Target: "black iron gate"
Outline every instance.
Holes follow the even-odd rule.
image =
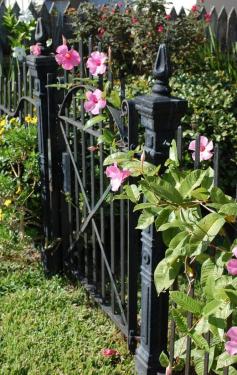
[[[61,222],[63,245],[63,262],[65,271],[80,279],[105,311],[129,339],[129,347],[133,352],[135,348],[133,337],[137,336],[137,303],[139,246],[138,233],[135,229],[134,218],[131,205],[124,201],[113,201],[110,192],[111,188],[104,172],[103,161],[108,152],[102,143],[97,146],[97,139],[101,135],[102,123],[97,130],[91,128],[85,129],[85,112],[82,99],[77,99],[76,94],[86,87],[81,85],[70,90],[65,97],[59,112],[60,129],[65,147],[62,153],[63,185],[64,202],[61,212]],[[134,102],[124,102],[123,107],[127,109],[128,118],[128,127],[123,126],[122,112],[111,108],[111,116],[118,117],[120,122],[118,126],[121,136],[121,142],[124,148],[129,148],[133,142],[130,123],[134,106]],[[133,129],[135,136],[137,134],[135,121],[133,124]]]

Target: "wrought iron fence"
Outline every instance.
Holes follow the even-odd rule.
[[[22,117],[35,109],[38,119],[38,142],[41,176],[44,232],[45,240],[42,251],[45,269],[50,274],[64,272],[82,282],[93,297],[128,339],[129,350],[136,354],[136,367],[139,374],[164,374],[164,369],[159,362],[159,354],[169,348],[171,364],[176,358],[175,347],[176,329],[174,321],[170,320],[168,293],[162,293],[158,298],[153,277],[158,262],[164,258],[165,247],[160,236],[152,225],[141,234],[135,229],[137,218],[130,203],[110,200],[110,187],[104,175],[103,160],[111,151],[101,143],[97,146],[97,141],[103,126],[102,122],[97,130],[92,127],[85,129],[86,121],[83,98],[79,94],[86,87],[82,84],[75,86],[67,92],[57,87],[58,82],[68,83],[68,74],[58,79],[54,56],[27,56],[27,62],[21,66],[15,81],[8,81],[6,77],[0,77],[0,114]],[[182,163],[183,147],[182,129],[179,125],[181,117],[185,114],[187,107],[186,100],[170,97],[168,87],[169,69],[166,53],[166,49],[163,45],[159,51],[155,67],[154,77],[156,81],[151,95],[140,96],[126,102],[124,81],[121,85],[121,97],[123,101],[122,110],[110,108],[111,126],[116,126],[122,149],[127,151],[137,145],[138,123],[145,138],[145,149],[148,159],[156,164],[162,163],[167,158],[170,144],[176,133],[179,159]],[[84,61],[84,50],[100,49],[101,46],[92,46],[91,42],[80,41],[79,48],[81,57],[80,74],[83,79],[85,70]],[[186,350],[185,375],[192,374],[191,351],[191,338],[183,338]],[[214,181],[218,186],[219,148],[218,144],[215,149],[214,168],[215,174]],[[196,147],[195,168],[199,167],[199,136],[197,136]],[[203,374],[208,375],[209,356],[206,352]],[[189,294],[194,296],[195,290],[194,279],[189,286]],[[188,326],[192,325],[192,313],[187,316]],[[112,74],[108,71],[108,77],[112,84]],[[94,147],[98,148],[97,153],[93,152]],[[100,79],[100,88],[104,83]],[[223,373],[228,375],[228,368]],[[210,340],[209,333],[205,339]]]

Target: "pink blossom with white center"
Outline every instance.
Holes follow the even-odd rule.
[[[106,104],[106,100],[103,97],[103,93],[101,90],[97,89],[94,92],[90,91],[86,92],[86,95],[87,101],[85,101],[84,106],[86,112],[90,112],[94,115],[98,115],[101,109],[105,108]]]
[[[56,51],[57,52],[57,56],[56,54],[55,58],[58,64],[62,66],[63,69],[68,70],[72,70],[74,67],[79,65],[81,60],[80,57],[79,53],[76,50],[72,49],[69,50],[67,46],[68,45],[63,44],[58,47]]]
[[[106,66],[107,56],[105,53],[96,51],[97,52],[92,52],[90,56],[87,61],[87,63],[86,65],[89,70],[90,74],[91,74],[94,76],[102,75],[104,74],[106,70]]]
[[[126,178],[130,176],[130,171],[126,169],[119,169],[116,163],[113,163],[115,164],[108,167],[107,167],[105,172],[107,177],[111,179],[111,185],[112,191],[118,191],[119,188]]]
[[[237,353],[237,327],[231,327],[226,334],[227,336],[230,340],[225,343],[225,349],[228,353],[228,354],[232,355],[236,355]]]
[[[231,259],[227,262],[226,266],[227,270],[230,275],[237,276],[237,259]]]
[[[36,43],[35,45],[30,46],[30,51],[32,55],[36,56],[40,56],[42,52],[42,51],[40,43]]]
[[[211,152],[213,149],[213,142],[211,141],[209,142],[207,137],[203,136],[201,136],[200,139],[200,161],[206,160],[210,159],[213,155],[213,153]],[[195,159],[195,153],[196,141],[194,140],[190,142],[188,150],[195,151],[192,153],[192,157],[194,161]]]

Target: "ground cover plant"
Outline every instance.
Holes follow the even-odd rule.
[[[17,251],[12,249],[6,252],[0,248],[0,375],[53,375],[79,375],[111,375],[130,375],[134,374],[132,357],[128,353],[124,339],[118,332],[112,323],[89,298],[81,285],[72,285],[65,279],[58,277],[46,279],[39,263],[39,255],[33,248],[30,242],[25,241],[24,247],[19,245]],[[117,351],[117,355],[110,356],[110,351],[102,351],[108,348]]]

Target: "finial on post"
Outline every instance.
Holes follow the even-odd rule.
[[[161,44],[158,51],[153,72],[153,76],[156,80],[152,90],[153,93],[159,95],[165,96],[169,96],[171,89],[170,91],[169,83],[169,79],[171,75],[171,71],[169,58],[166,45],[165,44]]]
[[[41,49],[43,55],[47,55],[48,49],[46,46],[47,38],[47,33],[42,21],[42,17],[39,17],[37,20],[37,22],[35,32],[35,39],[36,43],[40,45]]]

